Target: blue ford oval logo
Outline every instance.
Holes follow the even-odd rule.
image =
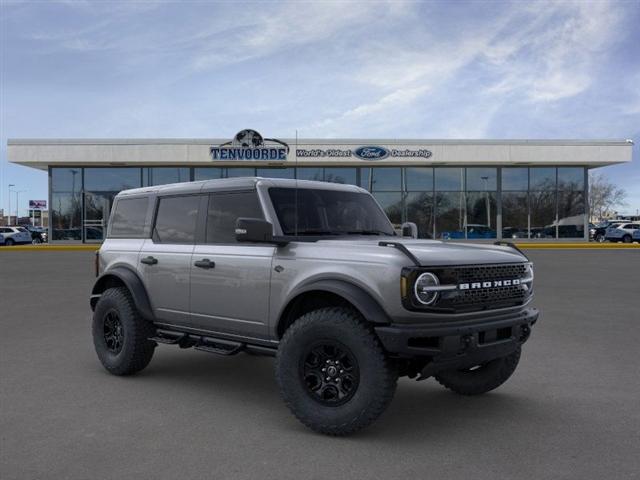
[[[383,159],[389,156],[389,152],[386,148],[378,146],[364,146],[357,148],[353,153],[358,157],[365,160],[378,160]]]

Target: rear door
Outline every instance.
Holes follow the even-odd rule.
[[[195,246],[192,257],[191,282],[191,320],[195,327],[215,332],[261,338],[267,338],[269,291],[272,259],[275,249],[275,245],[261,244],[237,243],[235,239],[235,226],[237,217],[264,218],[256,190],[248,191],[212,193],[208,198],[205,233],[203,243]]]
[[[159,322],[178,325],[185,325],[189,323],[189,305],[191,258],[195,244],[198,211],[202,202],[207,201],[205,196],[191,194],[159,197],[152,232],[152,238],[146,239],[139,256],[139,268],[155,315]]]

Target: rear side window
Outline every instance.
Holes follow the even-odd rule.
[[[177,244],[194,243],[195,237],[198,208],[200,200],[200,196],[194,195],[189,196],[169,197],[160,198],[156,217],[156,221],[153,233],[153,238],[154,242],[163,243],[173,243]]]
[[[110,237],[140,238],[144,236],[146,216],[148,205],[148,196],[141,198],[119,199],[115,206],[111,222]]]
[[[240,192],[216,194],[211,194],[209,198],[209,203],[207,219],[206,238],[206,243],[236,243],[235,228],[237,218],[241,217],[252,218],[264,218],[260,203],[256,191],[250,192]]]

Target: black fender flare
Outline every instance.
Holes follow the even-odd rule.
[[[122,266],[117,266],[102,274],[96,281],[93,287],[91,295],[90,304],[93,311],[101,295],[106,289],[110,279],[116,279],[123,283],[130,292],[139,313],[147,320],[153,321],[155,319],[146,289],[140,277],[132,269]]]
[[[278,318],[279,324],[282,319],[283,315],[289,306],[299,295],[312,291],[326,291],[337,295],[343,298],[353,305],[363,316],[367,321],[378,324],[387,324],[391,323],[391,319],[378,302],[367,292],[361,287],[344,280],[332,279],[325,279],[311,282],[300,287],[292,292],[287,301],[285,306],[281,311]]]

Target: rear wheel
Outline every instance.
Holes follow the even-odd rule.
[[[38,237],[37,237],[32,240],[32,244],[37,245],[37,244],[41,244],[42,242],[40,238]]]
[[[631,235],[627,234],[625,235],[624,235],[622,239],[623,243],[631,243],[632,241]]]
[[[366,427],[381,415],[393,398],[397,381],[397,372],[384,353],[376,337],[356,312],[349,309],[333,307],[316,310],[301,316],[285,333],[279,347],[276,362],[276,377],[283,399],[292,412],[303,424],[320,433],[331,435],[346,435]]]
[[[8,246],[13,246],[15,243],[13,239],[10,238],[5,240],[5,245]]]
[[[486,363],[465,369],[445,371],[439,373],[434,377],[440,384],[456,393],[464,395],[477,395],[485,393],[495,389],[508,380],[515,370],[519,362],[521,351],[520,346],[515,352],[507,356],[492,360]]]
[[[147,339],[153,334],[153,326],[141,317],[136,309],[128,289],[120,287],[108,289],[101,296],[95,308],[93,317],[92,330],[94,346],[99,359],[105,368],[114,375],[131,375],[145,368],[152,358],[156,343]]]

